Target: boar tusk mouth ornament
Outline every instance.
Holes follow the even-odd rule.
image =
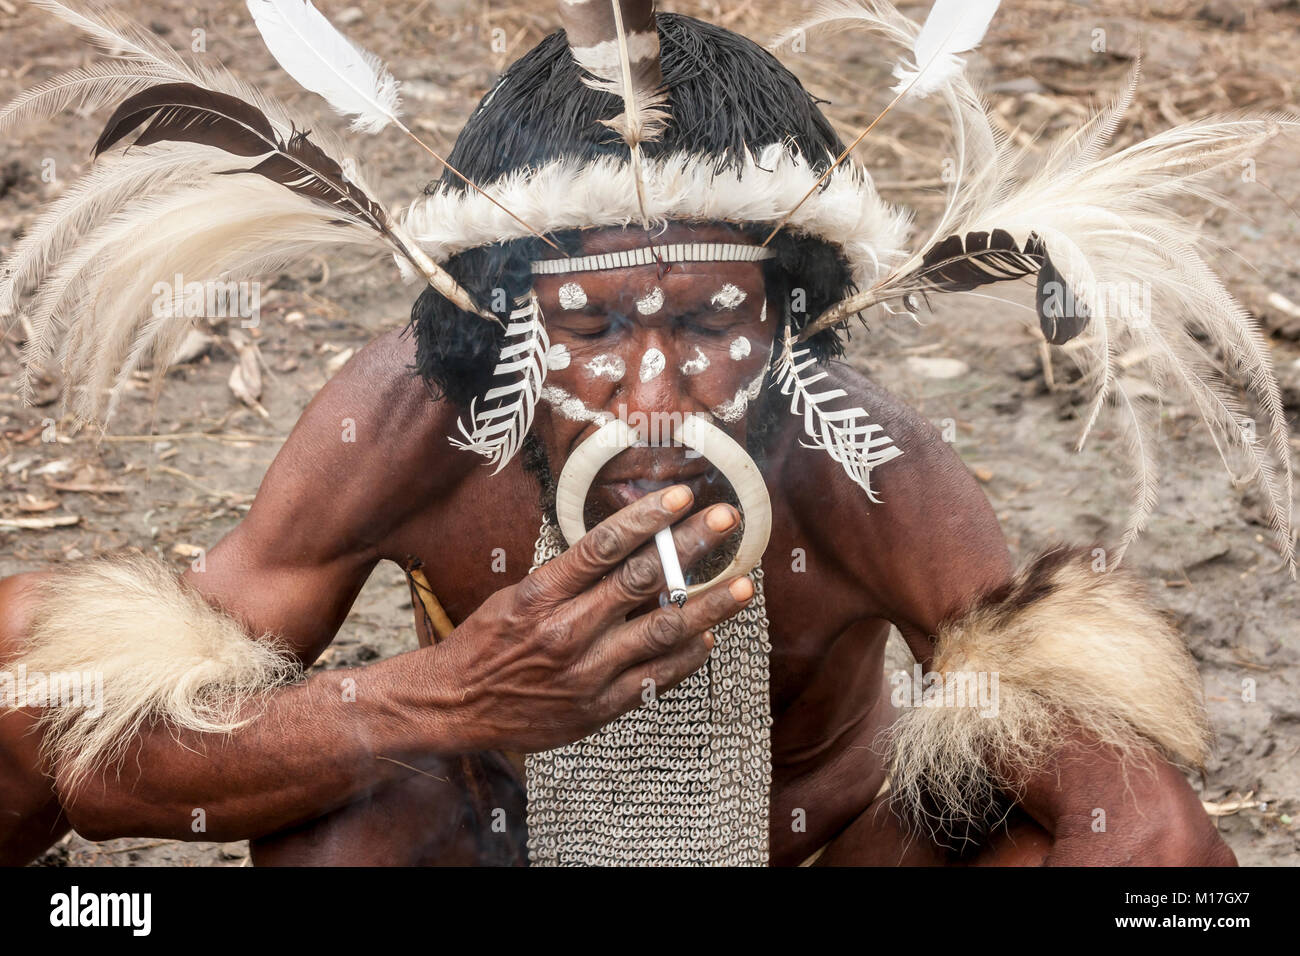
[[[692,597],[723,581],[749,573],[757,566],[768,544],[772,526],[772,515],[770,498],[758,466],[741,446],[723,431],[700,416],[690,415],[672,427],[675,441],[698,452],[710,461],[731,484],[737,496],[744,521],[742,541],[734,559],[724,571],[707,582],[692,584],[686,588],[687,597]],[[559,527],[567,543],[572,547],[586,532],[584,506],[590,487],[601,468],[617,454],[641,441],[639,433],[622,420],[615,419],[608,422],[581,444],[568,459],[560,475],[556,493],[556,505]]]

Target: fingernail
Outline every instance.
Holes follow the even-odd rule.
[[[739,602],[744,602],[750,599],[754,593],[754,587],[752,581],[747,577],[742,577],[732,582],[728,590],[735,600]]]
[[[667,510],[674,512],[684,509],[692,500],[692,495],[689,488],[679,485],[669,489],[663,494],[662,503]]]
[[[711,509],[706,519],[707,527],[716,532],[721,532],[731,529],[736,523],[734,510],[726,505],[718,505]]]
[[[703,639],[707,647],[711,649],[715,646],[716,638],[712,632],[705,632],[703,635]]]

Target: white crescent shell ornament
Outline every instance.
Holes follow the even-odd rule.
[[[743,448],[723,431],[700,416],[688,415],[672,429],[675,441],[698,452],[710,461],[731,484],[737,496],[744,521],[744,531],[739,549],[728,567],[711,580],[687,587],[688,598],[700,593],[723,581],[747,574],[757,566],[769,541],[772,524],[770,497],[758,467]],[[560,475],[556,495],[557,515],[561,532],[570,548],[586,533],[584,507],[589,490],[599,470],[615,456],[639,441],[639,433],[619,418],[608,422],[588,438],[570,455]]]

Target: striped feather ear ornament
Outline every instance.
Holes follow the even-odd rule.
[[[496,466],[493,474],[499,473],[518,452],[531,426],[547,374],[550,345],[541,308],[535,293],[531,293],[521,306],[511,313],[504,344],[492,376],[508,381],[489,390],[481,399],[486,407],[480,411],[478,398],[472,401],[469,416],[472,426],[468,428],[462,418],[457,424],[464,439],[449,439],[454,447],[479,454]]]
[[[641,144],[659,139],[669,117],[666,107],[668,100],[661,69],[659,36],[655,20],[653,0],[558,0],[559,11],[573,57],[586,73],[585,84],[623,99],[624,111],[613,119],[602,122],[619,134],[629,148],[643,225],[649,228],[649,220],[645,214],[644,187],[641,169]]]
[[[873,503],[881,503],[871,485],[870,474],[873,469],[900,456],[903,452],[884,431],[882,426],[868,421],[868,413],[860,407],[834,408],[828,406],[847,395],[845,390],[836,388],[819,391],[814,390],[830,374],[819,366],[809,347],[794,350],[791,332],[787,329],[782,353],[775,379],[782,395],[791,398],[791,413],[803,419],[805,433],[808,439],[803,446],[825,451],[866,494]]]

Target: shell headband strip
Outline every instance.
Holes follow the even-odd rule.
[[[649,246],[627,251],[563,259],[547,259],[535,261],[530,265],[533,275],[552,275],[644,266],[660,263],[667,264],[695,262],[753,262],[769,260],[775,256],[774,250],[755,245],[714,243],[694,243],[690,244],[671,244],[657,247]]]

